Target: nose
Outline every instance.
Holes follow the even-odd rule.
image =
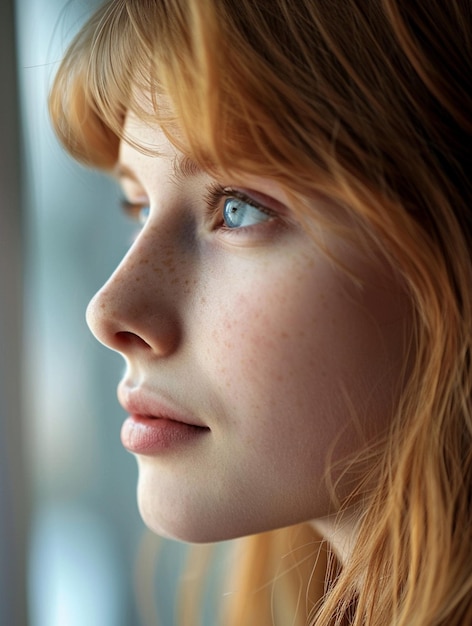
[[[93,298],[87,309],[87,322],[92,332],[101,343],[127,357],[145,353],[149,356],[166,356],[177,350],[181,339],[181,323],[178,311],[178,267],[175,250],[171,247],[158,247],[152,239],[152,234],[146,236],[143,232],[109,279]]]

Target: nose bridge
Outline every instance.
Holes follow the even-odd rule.
[[[179,266],[177,248],[161,237],[157,238],[150,227],[148,232],[143,231],[109,279],[91,300],[87,310],[87,321],[93,333],[102,343],[115,350],[125,353],[140,348],[145,348],[160,354],[168,353],[176,348],[180,340],[181,330],[181,322],[179,314],[183,269]]]

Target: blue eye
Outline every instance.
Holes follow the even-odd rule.
[[[253,226],[267,221],[272,218],[268,213],[254,205],[240,198],[232,197],[224,201],[223,210],[223,217],[227,228],[241,228]]]
[[[138,222],[141,226],[145,224],[149,216],[150,210],[149,205],[145,204],[131,202],[127,200],[123,200],[121,203],[122,208],[125,214],[129,216],[133,221]]]

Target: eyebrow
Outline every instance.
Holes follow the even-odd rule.
[[[174,157],[172,164],[172,175],[180,182],[195,177],[203,173],[202,169],[197,162],[187,155],[182,155]],[[118,179],[127,178],[139,183],[137,175],[130,167],[123,163],[118,163],[114,169],[114,174]]]

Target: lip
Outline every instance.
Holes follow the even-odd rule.
[[[124,447],[131,453],[149,455],[154,455],[195,442],[203,435],[209,433],[210,429],[194,417],[161,397],[142,388],[131,388],[121,385],[118,389],[118,396],[120,403],[129,414],[121,429],[121,440]]]

